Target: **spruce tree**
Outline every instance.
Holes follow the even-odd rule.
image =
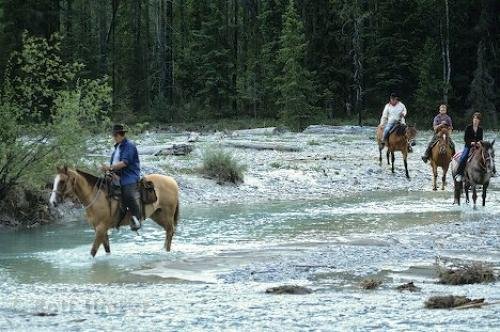
[[[473,112],[480,112],[484,115],[489,126],[496,126],[497,120],[496,108],[494,102],[495,97],[494,86],[494,80],[490,74],[486,58],[486,49],[484,40],[481,40],[478,45],[477,54],[477,66],[474,72],[474,77],[470,86],[469,100],[470,100]]]
[[[283,18],[284,25],[280,39],[280,48],[278,52],[278,62],[281,67],[281,71],[280,76],[276,79],[278,96],[277,97],[277,103],[280,107],[281,111],[281,118],[293,129],[297,130],[302,128],[312,121],[314,109],[310,103],[310,99],[313,91],[313,84],[310,72],[305,68],[304,63],[306,44],[303,25],[295,9],[294,1],[290,0]]]

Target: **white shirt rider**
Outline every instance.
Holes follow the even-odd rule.
[[[407,114],[407,110],[405,106],[402,102],[396,100],[396,104],[387,103],[384,108],[380,123],[380,125],[384,126],[388,124],[391,125],[398,122],[405,124],[405,118]]]

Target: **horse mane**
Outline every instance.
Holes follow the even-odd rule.
[[[81,169],[76,169],[77,174],[81,175],[87,182],[90,186],[94,187],[95,186],[103,186],[102,180],[103,182],[104,180],[104,186],[107,186],[107,182],[105,178],[96,176],[92,174],[85,171],[79,170]]]

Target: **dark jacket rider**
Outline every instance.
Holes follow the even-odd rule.
[[[455,181],[460,182],[462,181],[469,154],[472,148],[473,148],[483,140],[483,129],[480,127],[481,115],[479,112],[473,114],[472,124],[468,126],[465,131],[464,137],[465,145],[460,159],[459,164],[457,171],[457,175],[455,177]]]
[[[100,168],[106,172],[111,172],[113,175],[113,187],[121,193],[121,203],[119,219],[120,221],[125,215],[128,208],[132,215],[130,226],[133,231],[140,229],[141,225],[140,221],[142,216],[139,190],[140,170],[140,163],[137,149],[134,143],[125,137],[126,131],[123,125],[119,124],[113,126],[112,135],[115,142],[114,150],[111,156],[109,165],[104,165]]]

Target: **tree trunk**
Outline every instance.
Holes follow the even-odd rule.
[[[448,104],[448,95],[450,86],[451,72],[451,64],[449,46],[449,5],[448,0],[444,0],[445,10],[445,18],[444,29],[442,22],[440,25],[441,52],[442,58],[443,92],[443,102]]]
[[[238,19],[239,13],[239,0],[234,0],[234,28],[233,47],[234,63],[232,79],[233,99],[232,103],[232,107],[233,115],[237,115],[237,100],[238,96],[237,89],[237,84],[238,62],[238,45],[239,23]]]
[[[363,22],[364,18],[361,16],[361,12],[358,1],[356,0],[355,4],[355,8],[353,17],[353,21],[354,27],[352,39],[353,49],[352,48],[353,58],[354,72],[353,76],[355,88],[355,101],[354,105],[355,111],[358,115],[358,125],[362,127],[362,109],[363,87],[363,72],[364,70],[362,62],[363,54],[362,36],[363,30]]]

